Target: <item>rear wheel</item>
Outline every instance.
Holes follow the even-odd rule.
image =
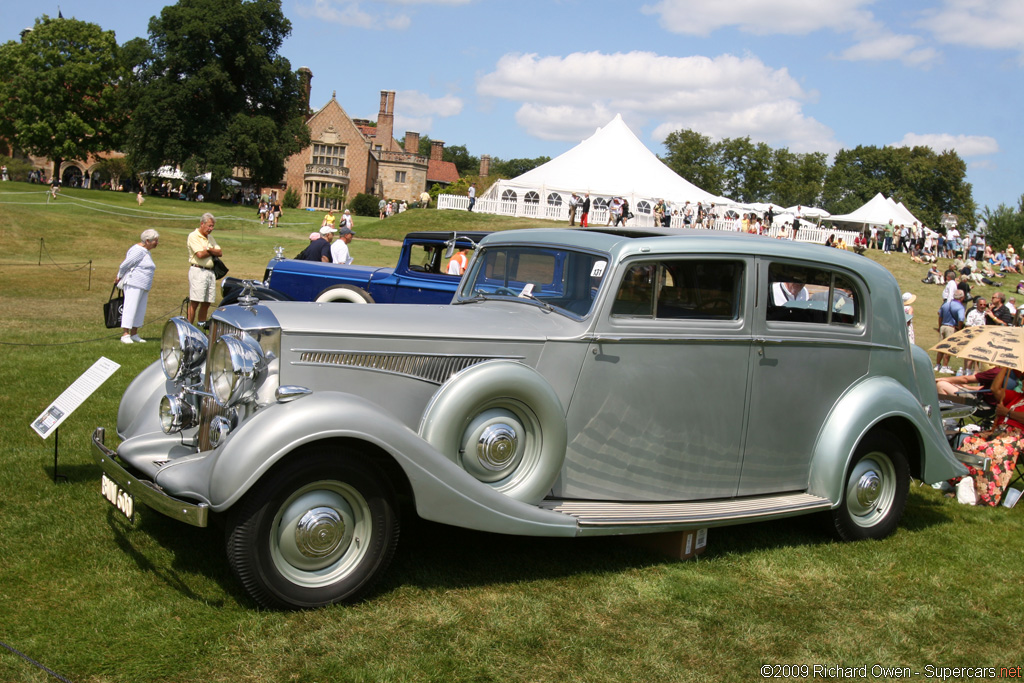
[[[905,508],[909,487],[909,470],[902,442],[888,431],[875,431],[865,437],[858,447],[847,472],[841,505],[831,512],[837,534],[844,540],[879,539],[890,535],[895,529]]]
[[[250,595],[263,606],[278,609],[300,609],[356,600],[369,590],[389,564],[397,543],[399,523],[394,493],[389,481],[371,465],[323,453],[295,460],[266,478],[229,515],[227,548],[230,564]]]
[[[326,289],[317,296],[315,302],[331,302],[365,304],[371,304],[375,302],[371,295],[364,290],[358,287],[350,285],[335,285]]]

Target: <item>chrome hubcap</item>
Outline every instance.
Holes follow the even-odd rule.
[[[856,494],[858,502],[863,508],[870,508],[874,506],[879,497],[881,491],[882,481],[877,472],[872,471],[862,474],[857,483],[856,490]]]
[[[329,507],[317,507],[306,512],[297,523],[295,529],[295,541],[297,550],[307,558],[321,558],[329,556],[337,550],[344,539],[346,527],[344,521],[338,511]]]
[[[481,434],[477,443],[477,458],[482,466],[491,471],[499,471],[505,469],[512,462],[516,455],[518,447],[518,437],[513,427],[502,423],[495,423],[487,426]]]

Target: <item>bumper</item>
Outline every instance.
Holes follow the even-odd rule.
[[[118,461],[116,452],[105,446],[105,428],[97,427],[92,437],[95,458],[105,475],[138,502],[170,518],[198,527],[206,527],[208,518],[208,506],[202,503],[198,504],[180,500],[166,494],[151,483],[138,479],[123,468]]]

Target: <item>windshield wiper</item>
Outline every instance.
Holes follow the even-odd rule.
[[[555,310],[551,304],[524,290],[524,291],[519,294],[517,298],[524,298],[529,299],[538,303],[542,305],[546,311],[551,312]]]

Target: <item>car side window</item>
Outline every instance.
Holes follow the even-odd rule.
[[[816,324],[855,325],[861,320],[861,309],[857,286],[848,276],[825,268],[778,263],[771,263],[768,273],[767,320]]]
[[[439,274],[442,272],[441,267],[441,254],[442,246],[434,245],[412,244],[409,249],[409,270],[415,272],[419,272]]]
[[[675,259],[659,261],[646,261],[631,265],[624,274],[612,308],[612,315],[622,317],[644,317],[662,319],[732,320],[740,318],[744,265],[741,261],[707,259]]]

